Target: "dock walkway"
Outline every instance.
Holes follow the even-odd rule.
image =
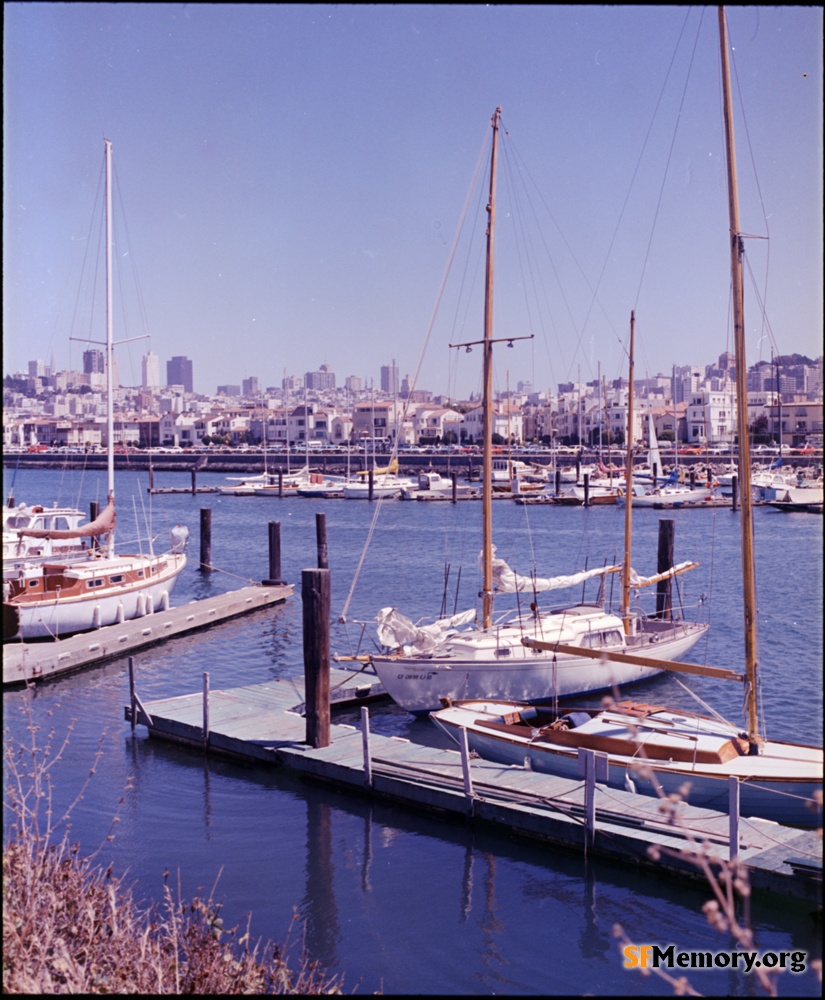
[[[150,736],[251,762],[286,767],[304,777],[436,813],[482,823],[550,845],[561,845],[683,877],[702,878],[701,858],[707,853],[722,862],[730,858],[729,815],[683,804],[677,807],[678,820],[673,823],[657,799],[596,785],[596,821],[593,835],[587,829],[584,783],[472,758],[465,773],[461,751],[427,746],[402,738],[369,733],[369,715],[362,710],[362,727],[331,724],[329,746],[315,750],[306,743],[302,677],[224,690],[198,692],[142,705],[136,691],[131,705],[125,707],[125,720],[146,727]],[[787,828],[766,820],[740,819],[738,858],[748,869],[751,887],[821,905],[822,842],[818,831]],[[332,669],[330,685],[334,701],[365,702],[382,691],[373,676]]]
[[[33,642],[5,643],[3,653],[3,685],[27,684],[78,670],[97,662],[116,658],[161,641],[213,625],[219,622],[283,602],[293,593],[294,587],[290,584],[250,586],[123,622],[51,642]]]

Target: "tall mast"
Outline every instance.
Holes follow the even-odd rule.
[[[720,6],[718,12],[724,109],[729,203],[729,216],[737,401],[738,471],[740,490],[740,509],[746,674],[747,722],[749,741],[754,752],[759,744],[757,701],[756,597],[753,543],[753,525],[748,428],[747,389],[744,325],[743,258],[744,253],[740,227],[736,173],[736,161],[726,19],[724,7]]]
[[[106,350],[105,354],[107,397],[107,503],[114,503],[114,406],[113,383],[113,278],[112,255],[112,197],[111,168],[112,142],[104,137],[105,151],[105,225],[106,307]],[[110,555],[114,555],[114,528],[108,536],[108,550]]]
[[[633,475],[634,367],[635,311],[631,310],[630,323],[629,370],[627,417],[627,452],[625,476],[625,536],[623,570],[622,616],[625,634],[629,634],[631,621],[630,610],[630,582],[631,562]]]
[[[482,591],[482,626],[485,630],[491,626],[493,597],[492,590],[492,391],[493,387],[492,356],[493,292],[495,209],[498,138],[501,110],[499,106],[491,119],[493,133],[491,159],[489,199],[487,207],[488,217],[485,286],[483,360],[483,415],[482,522],[482,558],[483,568]]]

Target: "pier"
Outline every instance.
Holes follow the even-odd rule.
[[[4,645],[3,666],[3,686],[30,683],[69,673],[99,662],[119,657],[156,643],[197,630],[207,628],[217,623],[284,602],[294,592],[291,584],[266,585],[262,583],[162,611],[151,613],[139,618],[50,642],[8,643]]]
[[[680,803],[674,815],[658,799],[557,777],[469,757],[457,749],[443,749],[370,732],[367,702],[383,693],[373,674],[330,670],[331,705],[361,705],[361,727],[332,723],[328,745],[313,747],[307,740],[304,685],[300,677],[268,681],[250,686],[210,691],[206,674],[202,691],[142,704],[133,676],[131,704],[124,707],[125,720],[147,728],[150,737],[263,766],[285,767],[304,778],[460,821],[488,825],[507,835],[515,834],[551,847],[562,847],[635,865],[651,871],[694,880],[703,878],[703,861],[709,858],[722,865],[734,856],[746,867],[752,889],[772,892],[817,906],[821,904],[822,842],[818,831],[793,829],[759,819],[741,819],[734,828],[729,815]]]

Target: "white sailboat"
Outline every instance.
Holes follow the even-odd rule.
[[[742,491],[740,513],[743,585],[745,673],[708,667],[691,669],[745,684],[747,728],[716,718],[709,718],[690,711],[624,701],[602,710],[567,709],[543,714],[532,707],[492,699],[458,702],[432,714],[433,721],[458,742],[464,729],[470,749],[487,758],[507,764],[524,764],[543,772],[569,776],[575,773],[579,748],[595,750],[607,756],[607,785],[650,795],[680,794],[686,786],[688,803],[727,811],[729,779],[739,778],[740,813],[803,827],[822,826],[823,747],[765,739],[760,731],[757,700],[756,601],[752,499],[749,489]],[[739,219],[725,8],[718,9],[726,138],[736,366],[738,461],[741,481],[746,481],[750,463],[748,432],[743,280],[743,242]],[[525,639],[531,648],[554,649],[551,643]],[[684,669],[685,665],[671,664],[671,669]]]
[[[101,545],[90,548],[85,555],[60,558],[53,561],[20,563],[16,573],[3,581],[4,638],[36,639],[57,638],[138,617],[169,606],[170,596],[180,573],[186,565],[185,548],[189,530],[180,525],[172,529],[171,550],[161,555],[117,555],[114,543],[115,523],[114,442],[112,221],[111,142],[104,138],[106,181],[106,320],[107,432],[107,505],[92,523],[64,530],[29,528],[21,532],[27,537],[57,539],[98,538]]]
[[[630,591],[681,573],[695,565],[687,562],[653,578],[630,577],[629,563],[622,574],[627,581],[622,615],[612,613],[599,603],[540,609],[536,595],[529,611],[511,611],[494,620],[493,607],[495,593],[533,594],[580,585],[585,581],[622,570],[615,565],[552,578],[519,575],[495,555],[492,534],[493,457],[492,436],[492,316],[497,154],[501,111],[497,108],[492,123],[483,341],[453,347],[483,346],[482,570],[481,617],[478,621],[475,608],[420,628],[393,608],[384,608],[377,617],[378,639],[387,651],[370,657],[384,688],[397,703],[412,713],[426,713],[439,707],[441,698],[499,697],[533,702],[604,689],[645,679],[660,672],[659,658],[678,658],[688,653],[707,631],[707,624],[631,613]],[[528,647],[523,643],[526,637],[593,648],[606,656],[596,661],[586,656]],[[614,652],[635,654],[632,662],[613,659]],[[529,338],[508,336],[505,342]]]

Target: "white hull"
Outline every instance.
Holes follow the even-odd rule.
[[[559,634],[558,628],[546,624],[544,628],[512,628],[460,633],[431,655],[374,655],[372,661],[383,687],[400,706],[417,715],[439,709],[442,700],[495,698],[525,702],[539,702],[604,690],[644,680],[661,672],[660,668],[605,661],[565,654],[557,654],[522,646],[521,635],[553,642]],[[608,657],[610,651],[660,659],[678,659],[688,653],[708,630],[706,624],[651,622],[653,632],[636,637],[626,645],[620,639],[604,647]],[[561,637],[560,641],[575,644],[581,640]]]
[[[382,477],[374,479],[372,495],[374,499],[399,497],[403,489],[413,489],[415,485],[412,480],[406,478]],[[344,485],[343,496],[346,499],[369,499],[370,493],[368,482],[354,482]]]
[[[633,497],[632,502],[633,508],[651,507],[655,508],[663,505],[676,506],[686,503],[701,503],[713,499],[713,490],[709,488],[681,488],[675,487],[662,489],[652,493]]]
[[[691,713],[644,705],[636,716],[625,715],[627,702],[612,710],[589,713],[570,708],[559,710],[556,715],[564,718],[561,730],[539,711],[515,704],[481,699],[474,703],[464,702],[433,713],[432,722],[458,743],[462,729],[466,729],[469,749],[484,758],[506,765],[527,766],[536,771],[581,781],[578,757],[579,746],[607,755],[607,786],[649,796],[679,794],[684,785],[688,786],[687,803],[727,813],[729,806],[729,777],[739,777],[740,816],[759,817],[794,826],[821,827],[821,806],[813,807],[814,796],[822,794],[823,748],[768,741],[751,757],[735,726]],[[621,753],[622,743],[629,749]]]
[[[163,561],[167,565],[151,578],[124,586],[107,586],[80,596],[38,601],[27,604],[4,604],[4,612],[11,607],[16,613],[20,637],[24,640],[61,637],[137,618],[169,607],[170,598],[178,577],[186,563],[186,555],[170,553],[162,557],[134,556],[118,556],[111,560],[103,559],[93,563],[99,579],[107,580],[114,571],[118,575],[143,568],[151,574],[151,565]]]

